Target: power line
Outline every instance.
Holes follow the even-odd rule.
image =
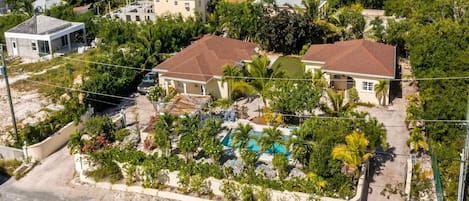
[[[224,76],[225,78],[238,79],[254,79],[269,80],[292,81],[310,81],[315,79],[313,78],[272,78],[245,76]],[[100,62],[91,61],[87,60],[64,57],[64,58],[69,60],[87,63],[97,64],[102,65],[122,68],[136,70],[151,72],[153,69],[144,69],[136,67],[126,66],[106,63]],[[390,79],[393,81],[420,81],[443,80],[448,80],[469,79],[469,76],[456,76],[454,77],[441,77],[423,78],[403,79],[405,78],[395,79]],[[220,76],[213,74],[194,73],[176,72],[169,72],[172,74],[188,75],[199,76]],[[339,81],[354,82],[347,79],[337,79],[331,78],[330,81]],[[319,80],[322,78],[318,78],[315,80]]]
[[[28,79],[24,79],[25,81],[34,83],[42,85],[60,88],[69,90],[83,93],[96,95],[110,97],[119,99],[123,99],[135,101],[137,99],[121,96],[108,94],[88,91],[84,90],[56,85],[43,82],[30,80]],[[281,114],[282,116],[299,117],[306,117],[320,119],[328,120],[329,119],[350,120],[369,120],[369,118],[347,117],[340,117],[320,116],[316,116],[311,114],[307,115],[298,115],[281,113],[277,113],[277,114]],[[467,120],[462,120],[440,119],[432,119],[430,120],[426,119],[423,119],[419,120],[407,120],[411,122],[417,121],[415,122],[431,122],[452,123],[467,123]],[[402,121],[396,121],[394,122],[402,123]],[[383,124],[385,127],[387,126]]]
[[[126,97],[114,95],[101,93],[88,91],[83,90],[74,88],[60,86],[47,83],[43,82],[35,81],[27,79],[24,79],[24,81],[30,82],[42,85],[54,87],[65,89],[73,91],[79,92],[96,95],[104,96],[121,99],[134,100],[136,100],[133,98]]]

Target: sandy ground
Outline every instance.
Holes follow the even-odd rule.
[[[37,91],[29,91],[21,92],[14,89],[10,89],[16,118],[18,127],[29,123],[32,124],[36,122],[40,121],[46,118],[47,112],[40,110],[51,103],[45,98],[41,96]],[[5,142],[11,140],[11,136],[7,134],[13,127],[7,93],[5,81],[2,76],[0,80],[0,109],[0,131],[0,144],[5,144]],[[22,75],[11,77],[9,77],[9,81],[10,85],[19,80],[26,79],[33,74],[22,74]],[[43,71],[38,74],[44,73]]]

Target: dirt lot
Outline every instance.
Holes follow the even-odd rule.
[[[44,97],[39,94],[36,90],[30,91],[18,91],[14,89],[11,89],[11,93],[17,122],[18,126],[24,125],[29,123],[31,124],[42,120],[49,114],[45,111],[40,111],[45,107],[51,103]],[[0,111],[0,144],[4,144],[6,142],[11,140],[11,136],[8,134],[11,129],[12,131],[12,121],[8,101],[6,89],[5,85],[5,81],[2,77],[0,80],[0,108],[2,108]],[[19,80],[28,78],[28,76],[22,75],[17,76],[9,77],[10,84],[14,83]]]

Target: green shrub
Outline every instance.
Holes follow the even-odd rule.
[[[102,164],[95,170],[87,172],[86,175],[87,175],[93,178],[97,181],[99,181],[106,178],[109,178],[110,182],[114,183],[122,179],[123,177],[120,167],[114,162],[109,162],[111,163],[104,163]]]
[[[116,131],[115,134],[115,139],[119,141],[123,141],[126,136],[130,135],[130,131],[126,129],[120,129]]]
[[[224,195],[224,196],[227,200],[234,201],[238,199],[238,190],[239,188],[237,184],[231,181],[227,180],[223,180],[221,187],[220,185],[220,190]]]
[[[264,188],[260,188],[255,190],[255,199],[258,201],[269,201],[271,200],[271,196],[270,192],[266,189]]]
[[[0,160],[0,175],[7,176],[12,176],[16,168],[20,166],[22,162],[18,160],[14,159],[15,160]]]
[[[254,192],[252,187],[248,185],[246,185],[242,187],[240,195],[242,201],[255,201],[255,199]]]

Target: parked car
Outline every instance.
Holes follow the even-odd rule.
[[[143,77],[143,78],[140,84],[138,85],[137,90],[140,94],[144,95],[148,93],[149,88],[157,84],[157,80],[158,74],[157,72],[152,71],[148,73]]]

